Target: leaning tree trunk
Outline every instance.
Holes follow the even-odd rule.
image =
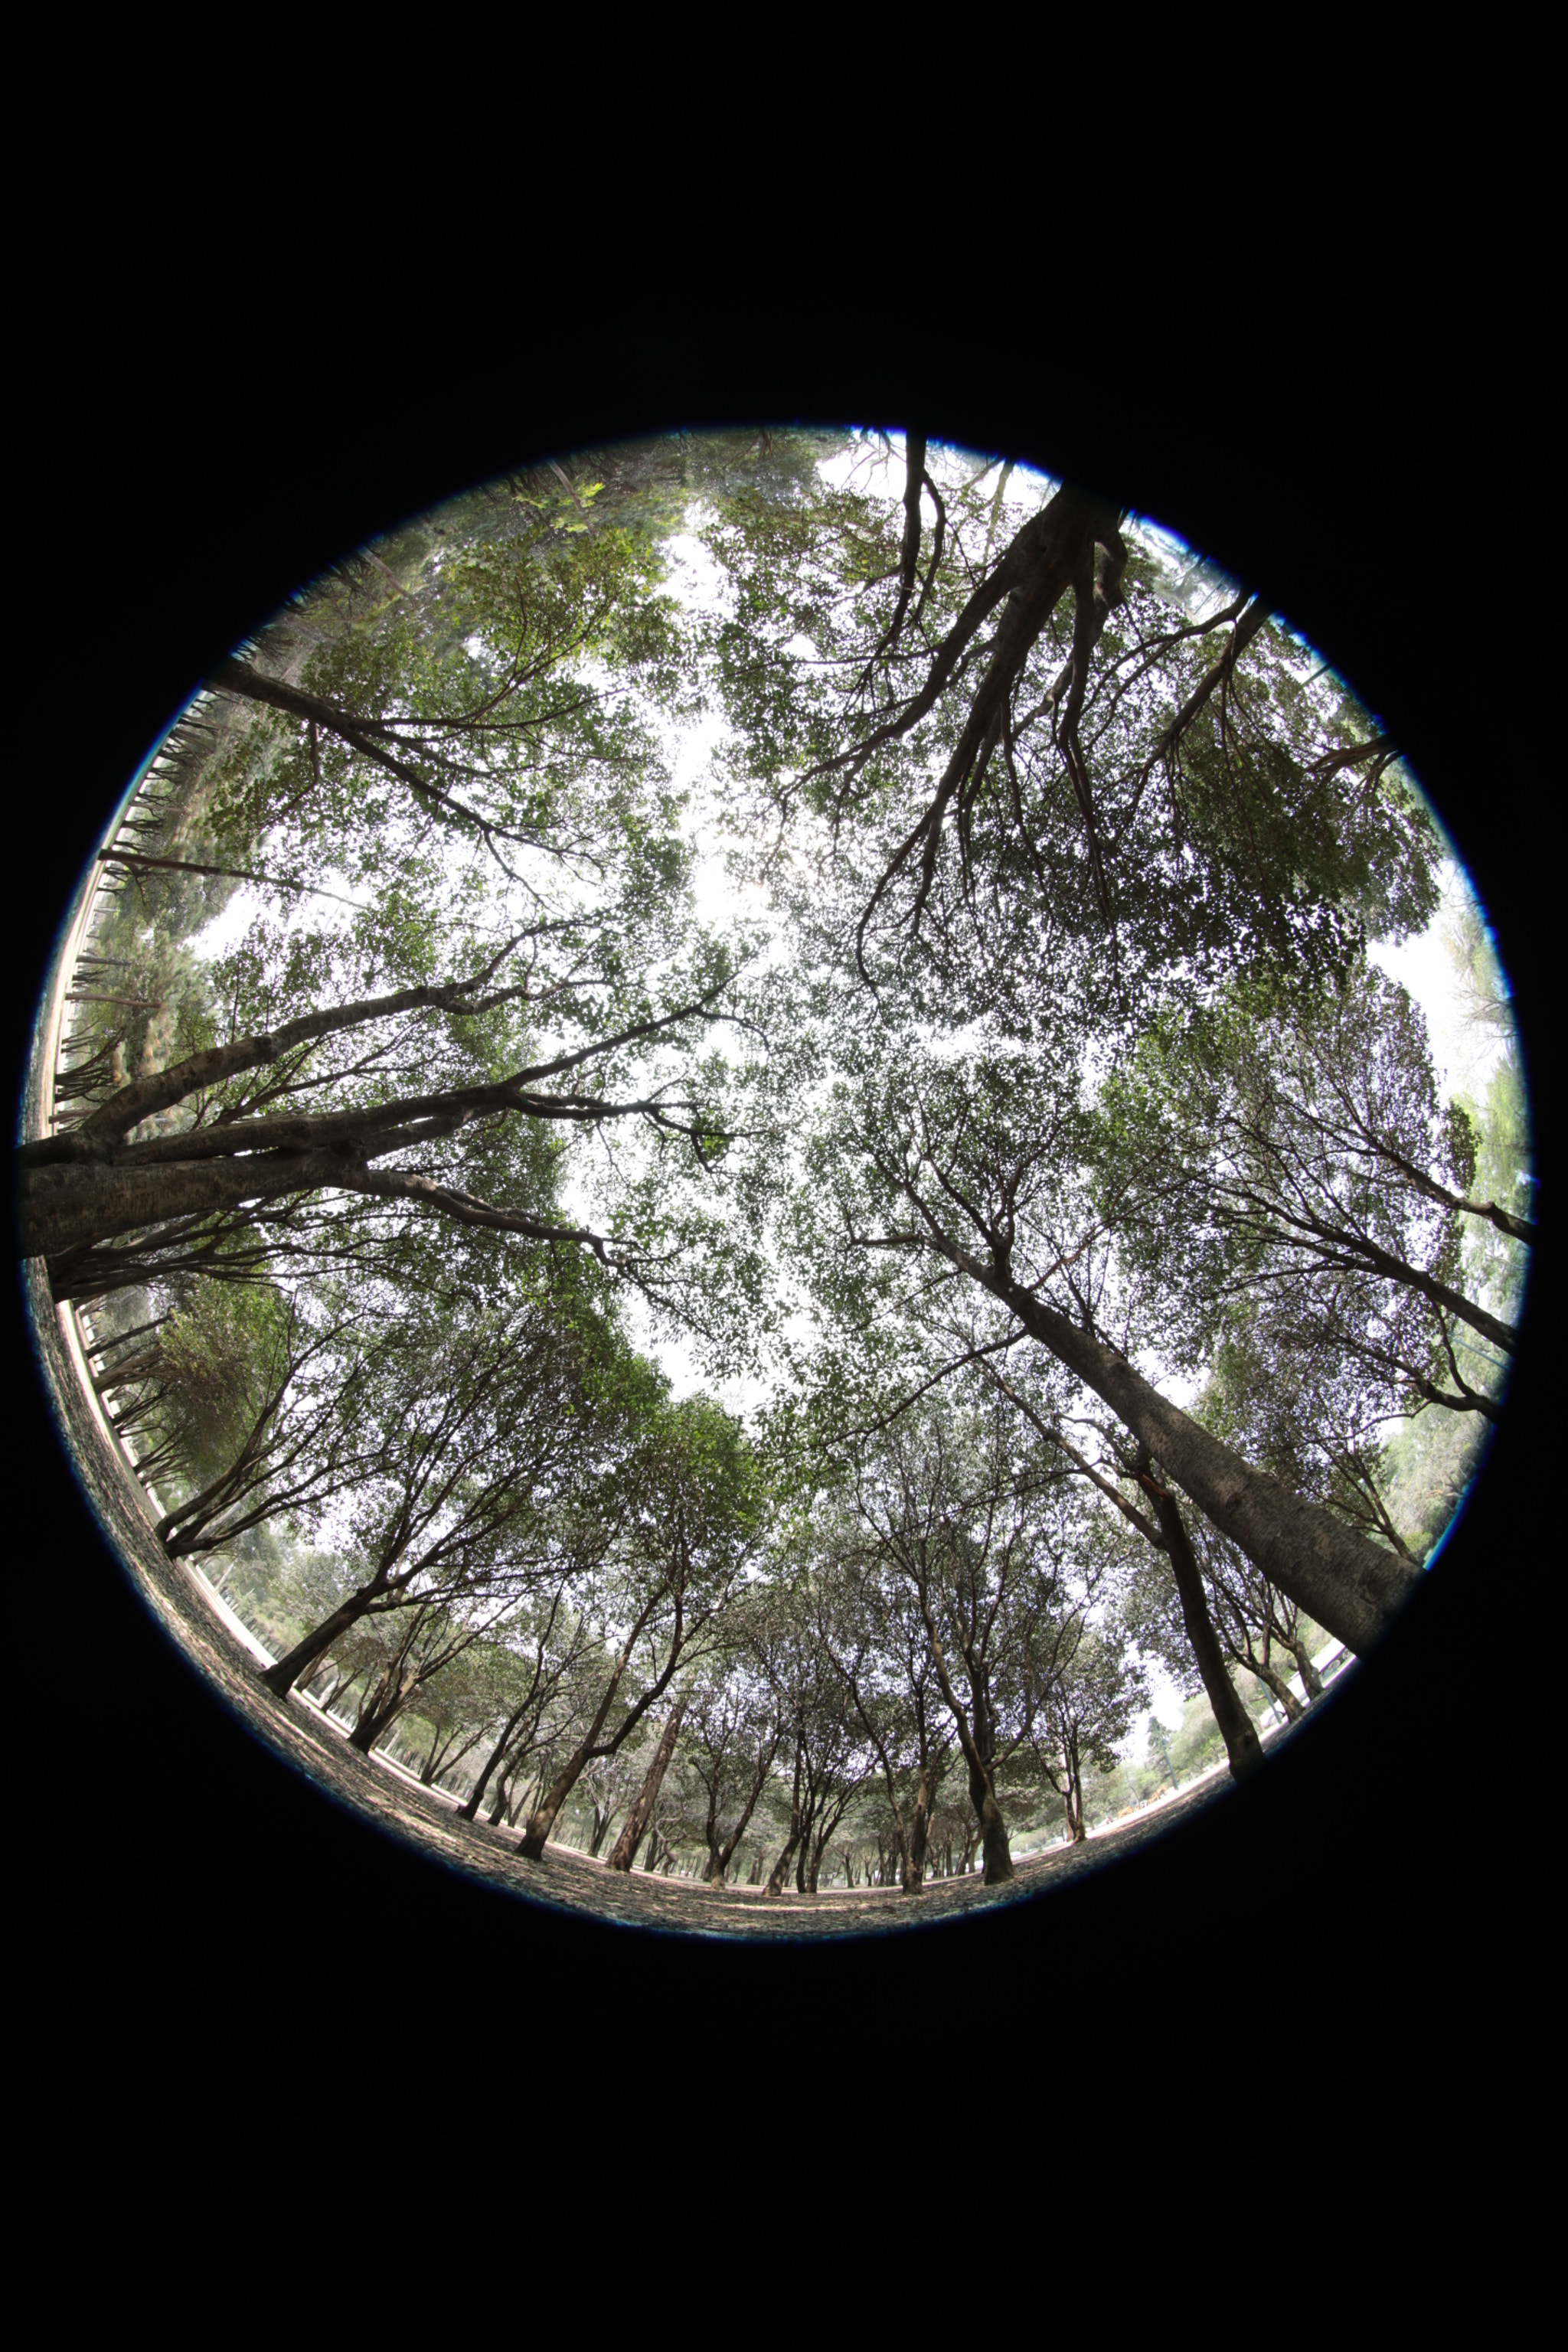
[[[374,1601],[385,1588],[380,1576],[353,1594],[296,1646],[260,1675],[259,1679],[280,1698],[285,1697],[297,1681],[322,1658],[333,1643],[369,1612]]]
[[[799,1841],[800,1831],[797,1824],[792,1824],[790,1834],[766,1882],[765,1894],[770,1897],[782,1896],[790,1864],[795,1856]]]
[[[542,1861],[551,1832],[561,1809],[592,1756],[629,1661],[632,1647],[629,1641],[614,1667],[590,1728],[533,1809],[519,1850],[527,1859]]]
[[[639,1792],[608,1860],[607,1868],[628,1873],[658,1799],[688,1705],[688,1694],[683,1694],[677,1701],[663,1731]]]
[[[1312,1659],[1309,1646],[1303,1639],[1292,1639],[1289,1645],[1296,1658],[1307,1703],[1310,1705],[1323,1696],[1324,1685]]]
[[[588,1748],[585,1742],[584,1748],[574,1754],[532,1810],[518,1851],[532,1861],[542,1860],[556,1819],[588,1759]]]
[[[468,1798],[458,1811],[458,1817],[471,1822],[476,1819],[488,1790],[492,1773],[497,1771],[518,1734],[527,1706],[527,1701],[509,1720],[492,1748]]]
[[[1420,1580],[1419,1570],[1373,1543],[1320,1506],[1305,1500],[1267,1472],[1257,1469],[1163,1396],[1122,1357],[1000,1271],[943,1238],[937,1244],[944,1255],[1009,1307],[1031,1336],[1105,1402],[1142,1446],[1271,1583],[1352,1652],[1361,1654],[1385,1631]]]
[[[727,1839],[718,1842],[710,1839],[710,1871],[709,1883],[711,1887],[720,1888],[726,1885],[728,1871],[749,1825],[767,1777],[777,1742],[763,1754],[761,1750],[751,1790],[742,1813]]]
[[[348,1744],[368,1756],[406,1707],[415,1695],[415,1687],[405,1690],[398,1688],[379,1708],[361,1719],[350,1735]]]
[[[1212,1709],[1225,1742],[1232,1777],[1241,1780],[1260,1764],[1264,1757],[1258,1733],[1231,1680],[1208,1609],[1201,1572],[1174,1496],[1148,1474],[1140,1481],[1152,1499],[1178,1590],[1186,1632]]]
[[[1248,1659],[1247,1669],[1262,1681],[1284,1713],[1289,1723],[1293,1724],[1304,1719],[1305,1709],[1289,1686],[1288,1679],[1269,1662]]]

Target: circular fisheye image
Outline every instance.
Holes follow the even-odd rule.
[[[1503,1408],[1532,1237],[1531,1129],[1508,991],[1481,906],[1397,743],[1281,614],[1150,519],[994,454],[852,426],[693,433],[569,455],[485,484],[342,560],[216,667],[134,780],[65,917],[23,1104],[18,1236],[39,1360],[78,1476],[147,1607],[253,1731],[319,1783],[429,1855],[515,1894],[630,1924],[736,1937],[884,1932],[1037,1895],[1172,1829],[1311,1727],[1436,1562]]]

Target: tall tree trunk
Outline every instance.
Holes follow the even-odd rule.
[[[516,1737],[521,1724],[533,1696],[531,1691],[529,1697],[510,1717],[493,1746],[468,1799],[459,1810],[459,1817],[470,1822],[476,1818],[489,1785],[491,1774],[499,1769],[509,1748]]]
[[[608,1869],[629,1872],[665,1778],[688,1705],[688,1694],[683,1693],[672,1709],[637,1799],[607,1862]]]
[[[433,1748],[431,1759],[420,1774],[422,1785],[434,1787],[449,1772],[453,1771],[476,1745],[480,1735],[476,1732],[458,1745],[456,1732],[438,1752]]]
[[[803,1758],[798,1742],[793,1790],[789,1835],[767,1881],[765,1892],[769,1898],[781,1897],[789,1865],[798,1845],[803,1827],[800,1800]]]
[[[519,1850],[525,1857],[535,1861],[542,1859],[551,1831],[563,1804],[594,1753],[599,1735],[607,1717],[630,1658],[631,1645],[629,1642],[616,1664],[589,1730],[564,1764],[531,1813]]]
[[[765,1893],[770,1897],[782,1896],[790,1864],[795,1854],[800,1834],[798,1824],[793,1823],[789,1836],[766,1882]]]
[[[1074,1843],[1087,1842],[1087,1828],[1082,1794],[1081,1777],[1076,1742],[1070,1739],[1064,1743],[1064,1769],[1067,1784],[1065,1804],[1069,1839]]]
[[[557,1816],[587,1759],[586,1754],[573,1757],[543,1794],[530,1817],[519,1851],[530,1860],[542,1860]]]
[[[261,1153],[175,1163],[125,1167],[85,1165],[24,1169],[18,1174],[18,1222],[23,1256],[43,1255],[59,1263],[59,1281],[69,1294],[68,1266],[75,1264],[75,1253],[100,1242],[179,1218],[210,1214],[255,1202],[332,1185],[351,1164],[341,1155],[320,1151],[289,1156]]]
[[[1202,1576],[1176,1499],[1156,1476],[1144,1474],[1139,1481],[1153,1500],[1180,1598],[1185,1629],[1214,1714],[1225,1742],[1232,1777],[1242,1780],[1260,1764],[1264,1756],[1258,1734],[1231,1680],[1207,1606]]]
[[[718,1843],[710,1840],[710,1885],[718,1888],[726,1883],[728,1870],[749,1824],[765,1782],[776,1748],[776,1738],[763,1751],[760,1748],[752,1785],[744,1808],[728,1838]],[[757,1873],[754,1869],[751,1883],[756,1883]]]
[[[932,1763],[921,1764],[917,1782],[916,1801],[911,1819],[902,1875],[902,1890],[907,1893],[918,1892],[923,1884],[936,1769]]]
[[[809,1797],[802,1816],[802,1828],[795,1856],[795,1884],[797,1893],[804,1896],[808,1892],[807,1880],[811,1849],[811,1834],[818,1811],[815,1798]]]
[[[949,1241],[931,1236],[942,1254],[1008,1307],[1030,1335],[1105,1402],[1149,1454],[1158,1460],[1217,1528],[1236,1543],[1267,1579],[1352,1651],[1361,1655],[1386,1629],[1419,1582],[1420,1570],[1360,1535],[1322,1507],[1302,1499],[1269,1474],[1255,1468],[1160,1393],[1122,1357],[1013,1281],[1010,1276]]]
[[[285,1697],[297,1681],[321,1658],[333,1643],[368,1612],[374,1601],[384,1591],[384,1580],[380,1575],[351,1596],[288,1654],[260,1675],[259,1679],[280,1698]]]
[[[563,1804],[590,1759],[616,1753],[668,1685],[676,1670],[688,1633],[679,1594],[669,1656],[662,1671],[632,1706],[611,1740],[601,1743],[600,1736],[635,1649],[667,1588],[661,1585],[647,1601],[626,1639],[589,1729],[531,1813],[519,1850],[527,1859],[542,1860],[550,1832]]]
[[[613,1803],[601,1810],[595,1802],[594,1810],[594,1825],[588,1850],[590,1857],[596,1858],[613,1817],[615,1809]]]
[[[952,1684],[945,1655],[923,1589],[919,1596],[939,1685],[955,1727],[966,1766],[969,1798],[980,1822],[985,1860],[984,1882],[989,1885],[1005,1882],[1014,1874],[1004,1816],[994,1793],[993,1767],[981,1748],[976,1728],[972,1728],[969,1717]],[[984,1688],[971,1676],[978,1731],[984,1735]]]
[[[339,1699],[352,1685],[357,1676],[357,1672],[349,1672],[338,1675],[333,1680],[329,1674],[331,1685],[327,1696],[318,1702],[323,1713],[330,1715]]]
[[[995,1794],[991,1766],[980,1759],[977,1749],[966,1758],[969,1796],[980,1823],[981,1843],[984,1856],[984,1880],[987,1885],[1010,1881],[1014,1874],[1005,1818]]]

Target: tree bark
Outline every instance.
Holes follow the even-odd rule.
[[[918,1892],[923,1884],[931,1819],[932,1795],[938,1767],[929,1762],[921,1765],[917,1782],[916,1800],[910,1828],[902,1877],[902,1891],[909,1893]]]
[[[727,1839],[721,1840],[710,1835],[709,1843],[710,1866],[710,1885],[716,1888],[725,1885],[729,1868],[751,1820],[776,1751],[776,1732],[773,1738],[759,1749],[751,1788],[742,1811]]]
[[[509,1722],[494,1744],[468,1799],[459,1810],[459,1817],[469,1822],[475,1820],[485,1797],[491,1775],[501,1762],[521,1722],[524,1709],[519,1711]]]
[[[591,1858],[596,1858],[614,1815],[615,1807],[612,1803],[602,1810],[595,1804],[594,1824],[587,1851]]]
[[[803,1764],[803,1750],[797,1735],[796,1757],[792,1798],[790,1827],[788,1837],[767,1881],[765,1892],[768,1898],[776,1898],[782,1895],[787,1872],[799,1843],[803,1826],[800,1799]]]
[[[658,1796],[688,1705],[688,1694],[682,1694],[672,1709],[640,1790],[607,1863],[608,1869],[629,1872]]]
[[[984,1883],[990,1885],[1012,1879],[1014,1873],[1005,1819],[995,1795],[990,1769],[973,1759],[969,1760],[969,1794],[980,1820],[981,1843],[984,1857]]]
[[[972,1727],[969,1717],[952,1685],[943,1651],[924,1590],[920,1590],[918,1595],[941,1692],[957,1729],[959,1743],[965,1761],[970,1799],[981,1826],[985,1862],[984,1880],[987,1885],[1005,1882],[1014,1875],[1005,1821],[994,1792],[993,1767],[977,1734],[984,1733],[988,1746],[990,1735],[981,1718],[982,1690],[972,1675],[972,1689],[976,1704],[976,1726]]]
[[[289,1653],[260,1675],[259,1679],[280,1698],[285,1698],[297,1681],[317,1662],[338,1638],[368,1612],[374,1600],[384,1590],[383,1580],[378,1577],[348,1599]]]
[[[1072,1843],[1087,1843],[1087,1824],[1085,1820],[1081,1784],[1081,1774],[1076,1739],[1070,1738],[1063,1743],[1063,1769],[1067,1785],[1064,1794],[1064,1808],[1069,1839]]]
[[[1281,1708],[1289,1723],[1303,1720],[1305,1710],[1289,1687],[1289,1682],[1268,1660],[1248,1659],[1247,1667],[1264,1684]]]
[[[662,1674],[637,1703],[612,1740],[600,1747],[598,1739],[624,1676],[634,1649],[663,1593],[662,1590],[649,1601],[633,1628],[617,1660],[589,1730],[534,1809],[518,1849],[527,1859],[542,1860],[549,1834],[561,1808],[588,1761],[595,1755],[614,1753],[664,1690],[674,1673],[682,1647],[682,1621],[679,1604],[670,1657]]]
[[[1514,1355],[1518,1343],[1517,1331],[1447,1283],[1375,1244],[1369,1236],[1329,1224],[1314,1216],[1289,1218],[1278,1237],[1288,1244],[1306,1248],[1330,1267],[1358,1264],[1397,1286],[1414,1292],[1469,1326],[1504,1354]],[[1281,1213],[1264,1198],[1249,1194],[1243,1197],[1257,1201],[1264,1217],[1279,1219]]]
[[[1356,1654],[1363,1654],[1388,1627],[1418,1582],[1421,1571],[1361,1536],[1323,1508],[1295,1495],[1272,1475],[1254,1467],[1157,1391],[1124,1358],[994,1267],[953,1244],[930,1222],[922,1237],[1005,1305],[1033,1338],[1105,1402],[1221,1532],[1228,1536],[1271,1583]]]
[[[1174,1496],[1154,1476],[1144,1472],[1138,1481],[1153,1501],[1177,1588],[1186,1631],[1209,1702],[1226,1745],[1230,1771],[1235,1780],[1243,1780],[1263,1761],[1263,1752],[1258,1733],[1227,1672],[1221,1646],[1208,1611],[1202,1575]]]
[[[1293,1639],[1289,1645],[1297,1662],[1307,1703],[1310,1705],[1323,1696],[1323,1683],[1312,1659],[1308,1644],[1302,1640]]]
[[[351,1734],[348,1744],[368,1756],[406,1707],[416,1695],[416,1684],[404,1689],[400,1684],[395,1685],[390,1696],[373,1712],[363,1717]]]
[[[142,1167],[65,1166],[20,1171],[17,1186],[17,1217],[21,1255],[62,1258],[94,1243],[177,1219],[211,1214],[293,1192],[342,1185],[354,1170],[353,1160],[342,1151],[272,1155],[262,1153]]]

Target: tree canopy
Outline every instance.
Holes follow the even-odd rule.
[[[1005,1881],[1022,1819],[1080,1841],[1162,1685],[1202,1702],[1233,1775],[1260,1763],[1259,1709],[1296,1719],[1321,1697],[1322,1643],[1364,1652],[1398,1613],[1503,1403],[1532,1227],[1528,1129],[1502,977],[1432,811],[1378,721],[1256,595],[1095,490],[907,434],[797,430],[681,436],[550,462],[486,486],[343,561],[216,667],[140,782],[83,887],[43,1131],[19,1147],[20,1244],[78,1326],[107,1419],[150,1487],[163,1546],[247,1600],[278,1704],[307,1691],[367,1754],[402,1742],[426,1783],[516,1826],[534,1861],[573,1832],[614,1870],[684,1854],[703,1878],[812,1888],[835,1867],[917,1891],[941,1854]],[[1426,1018],[1387,962],[1446,908],[1459,1002],[1488,1071],[1485,1099],[1445,1087]],[[653,1359],[669,1342],[693,1351],[704,1384],[680,1390]]]

